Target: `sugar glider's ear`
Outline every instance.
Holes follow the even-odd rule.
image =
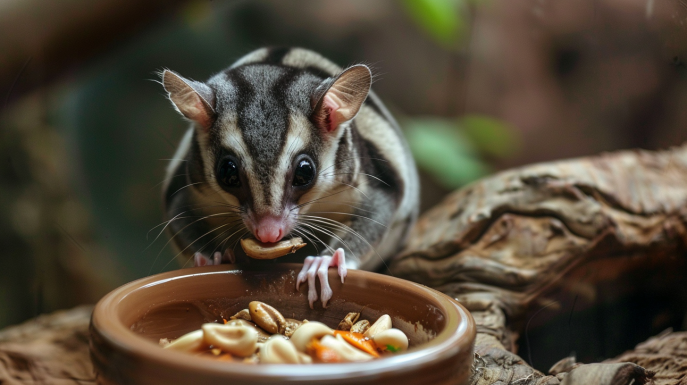
[[[311,100],[314,109],[311,118],[315,125],[326,132],[332,132],[343,123],[349,121],[354,118],[368,95],[372,80],[371,70],[366,65],[355,65],[344,70],[341,74],[334,78],[330,78],[322,82],[315,91]]]
[[[161,75],[164,89],[168,92],[168,96],[178,112],[188,119],[196,123],[205,131],[209,130],[213,123],[215,118],[215,113],[214,109],[215,97],[213,90],[204,83],[186,79],[174,72],[169,70],[164,70]]]

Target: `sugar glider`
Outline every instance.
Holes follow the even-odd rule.
[[[315,278],[320,278],[321,288],[320,298],[324,307],[333,294],[326,277],[328,268],[336,266],[343,282],[347,268],[374,270],[399,250],[417,217],[419,194],[417,170],[407,144],[395,120],[371,89],[372,75],[368,66],[358,64],[343,69],[315,52],[300,48],[262,48],[248,54],[205,82],[190,80],[171,70],[161,71],[162,83],[174,108],[191,123],[168,167],[163,189],[167,227],[180,254],[194,259],[195,265],[219,264],[223,261],[236,262],[234,250],[238,238],[253,237],[260,242],[272,243],[298,235],[319,248],[315,255],[305,256],[303,268],[297,278],[297,286],[307,281],[310,306],[318,299]]]

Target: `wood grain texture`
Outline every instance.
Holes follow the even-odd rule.
[[[608,265],[589,284],[617,280],[624,272],[643,268],[647,259],[659,264],[676,257],[683,258],[687,243],[687,145],[660,152],[626,151],[585,158],[538,164],[506,171],[484,179],[455,192],[422,216],[413,231],[406,249],[390,266],[391,274],[430,286],[456,298],[472,312],[478,326],[476,369],[482,361],[487,369],[475,372],[473,384],[558,384],[563,378],[547,376],[533,369],[514,353],[526,310],[548,291],[565,283],[567,276],[589,266]],[[651,382],[650,373],[637,366],[602,365],[593,367],[584,365],[573,369],[577,374],[567,379],[565,384],[585,384],[593,377],[599,384],[626,383],[631,379],[638,383]]]
[[[88,330],[92,306],[83,306],[65,311],[60,311],[33,319],[19,325],[0,330],[0,384],[7,385],[32,384],[53,384],[57,385],[76,384],[84,385],[95,384],[95,377],[89,355]]]

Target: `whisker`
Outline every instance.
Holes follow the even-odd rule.
[[[163,222],[155,226],[149,230],[146,236],[147,241],[150,234],[150,232],[159,227],[165,225],[165,228],[163,228],[156,238],[157,239],[160,235],[171,222],[177,219],[190,218],[190,216],[186,217],[177,218],[178,216],[189,212],[197,209],[211,207],[220,207],[222,206],[208,205],[209,206],[198,207],[198,208],[186,210],[176,215],[171,219]],[[229,211],[225,213],[233,213]],[[232,212],[234,213],[238,213],[240,212]],[[191,206],[187,206],[185,207],[190,207]]]
[[[219,250],[215,249],[212,254],[217,251],[221,252],[223,254],[222,250],[225,243],[233,236],[244,228],[246,227],[242,226],[242,228],[240,228],[233,233],[226,237],[224,241],[220,243]],[[230,231],[234,228],[236,227],[236,225],[224,231],[220,234],[212,239],[197,251],[198,252],[202,252],[202,251],[209,243],[225,234]]]
[[[242,225],[240,223],[237,225],[235,225],[224,231],[218,235],[214,237],[199,249],[198,248],[197,252],[202,252],[208,244],[209,244],[216,239],[219,238],[228,232],[232,231],[235,227]],[[241,227],[229,236],[230,237],[237,233],[237,232],[241,231]]]
[[[351,157],[347,158],[344,158],[321,170],[319,174],[336,165],[345,161],[351,160],[354,159],[369,159],[381,161],[388,162],[388,160],[379,158],[371,157]]]
[[[196,183],[191,183],[187,185],[180,188],[170,195],[170,197],[173,196],[180,191],[186,188],[191,186],[206,183],[204,182],[194,182]]]
[[[160,232],[153,241],[149,243],[149,245],[142,251],[144,252],[152,246],[160,237],[171,223],[175,220],[180,219],[189,218],[191,217],[178,217],[181,215],[192,210],[188,210],[178,214],[171,219],[161,224],[154,227],[153,229],[149,230],[146,236],[146,241],[149,235],[152,230],[164,224],[165,225]],[[156,256],[149,270],[148,274],[150,274],[153,267],[159,258],[162,252],[167,245],[178,233],[171,237]],[[183,231],[186,227],[184,227],[179,231]]]
[[[388,186],[390,186],[388,183],[377,177],[373,175],[365,173],[360,172],[356,174],[358,174],[367,176],[373,178],[382,183]],[[322,175],[325,176],[344,175],[351,174],[355,174],[357,173],[350,172],[348,173],[334,173]]]
[[[328,202],[324,201],[326,202],[321,202],[319,203],[324,203],[330,205],[340,205],[352,208],[356,210],[370,213],[374,212],[371,210],[363,209],[362,207],[347,203],[347,202],[356,203],[353,201],[346,201]],[[309,213],[313,213],[311,212],[305,211],[303,213],[305,214]]]
[[[244,238],[242,237],[251,231],[248,229],[246,229],[239,237],[235,242],[233,248],[232,246],[232,251],[235,255],[235,251],[236,247],[241,239]]]
[[[340,237],[333,232],[324,228],[323,226],[319,226],[311,223],[305,222],[301,223],[306,226],[308,226],[314,229],[314,230],[318,230],[322,232],[331,236],[343,244],[351,253],[354,257],[358,258],[358,256],[354,253],[353,252],[351,247]]]
[[[202,217],[188,224],[181,229],[172,236],[170,238],[163,246],[160,251],[157,255],[155,259],[156,262],[162,252],[172,240],[184,230],[188,227],[198,222],[206,219],[210,217],[214,217],[224,215],[228,213],[219,213],[217,214],[213,214]],[[230,223],[234,223],[238,221],[242,221],[242,219],[238,219],[233,221]]]
[[[180,256],[185,251],[199,240],[206,236],[207,235],[223,227],[230,225],[230,223],[229,223],[218,226],[197,238],[188,245],[178,253],[166,264],[162,267],[161,271],[165,269],[169,264],[173,260]]]
[[[307,221],[328,221],[331,226],[335,226],[356,236],[360,239],[374,252],[390,274],[392,274],[388,266],[384,260],[374,247],[360,234],[348,226],[342,223],[328,218],[322,217],[318,217],[308,216],[313,218],[299,219],[299,220],[304,222]]]
[[[155,189],[164,183],[167,179],[168,178],[164,178],[163,180],[151,187],[149,191],[151,191],[154,189]],[[169,179],[173,179],[179,177],[184,177],[189,175],[187,174],[178,174],[173,176]]]
[[[336,182],[348,186],[356,190],[362,194],[367,198],[369,199],[369,196],[366,194],[360,189],[352,185],[342,182]]]
[[[316,248],[316,253],[319,254],[319,249],[314,241],[304,233],[301,231],[299,231],[299,225],[296,225],[293,230],[296,234],[303,236],[303,238],[304,238]]]
[[[338,212],[324,211],[321,211],[317,212],[309,212],[309,214],[333,214],[348,215],[366,219],[382,226],[385,228],[389,228],[384,224],[379,222],[371,218],[361,215],[350,213]],[[325,217],[311,216],[310,216],[306,214],[295,214],[301,216],[306,216],[318,218],[323,218]]]
[[[333,253],[336,251],[332,248],[313,233],[306,229],[302,227],[300,227],[301,231],[302,231],[312,236],[313,237],[322,244],[322,245]],[[300,224],[304,224],[306,223],[302,223]]]

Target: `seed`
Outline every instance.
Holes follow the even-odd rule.
[[[198,350],[204,346],[205,346],[204,339],[203,330],[197,330],[186,334],[163,347],[169,349],[181,351],[193,351]]]
[[[284,334],[287,337],[291,337],[296,330],[304,323],[300,321],[295,319],[290,318],[286,318],[285,321],[286,321],[286,325],[285,329]]]
[[[251,319],[260,327],[269,333],[274,334],[284,334],[286,327],[286,323],[285,319],[281,313],[271,306],[259,301],[253,301],[249,303],[249,308]]]
[[[258,343],[266,341],[271,335],[266,332],[261,328],[254,323],[243,319],[236,319],[230,321],[226,323],[226,325],[233,326],[245,326],[253,328],[257,332],[258,336]]]
[[[291,341],[300,352],[306,352],[307,344],[314,338],[319,338],[325,335],[333,335],[333,330],[324,324],[316,321],[311,321],[304,324],[295,331],[291,337]]]
[[[387,330],[379,332],[372,338],[375,343],[380,349],[394,351],[394,352],[407,350],[408,346],[408,338],[400,329],[392,328]]]
[[[298,352],[293,343],[287,340],[282,335],[275,335],[264,343],[260,350],[260,360],[264,363],[271,363],[284,364],[288,363],[292,364],[296,364],[300,363]]]
[[[354,347],[347,342],[340,336],[333,337],[326,334],[320,341],[321,345],[329,348],[335,351],[342,361],[346,362],[365,361],[373,359],[371,355],[360,350]]]
[[[359,319],[360,315],[360,313],[352,312],[346,315],[344,319],[340,322],[337,328],[338,329],[344,331],[350,331],[354,323]]]
[[[250,321],[252,320],[248,309],[244,309],[238,312],[234,315],[230,317],[230,320],[241,319],[245,320]]]
[[[367,320],[360,320],[353,325],[350,330],[351,332],[364,333],[370,328],[370,322]]]
[[[390,316],[388,314],[384,314],[364,333],[365,337],[371,338],[375,336],[376,334],[381,332],[392,328],[392,324]]]
[[[247,326],[224,325],[209,323],[202,325],[202,331],[205,342],[206,343],[234,355],[242,357],[247,357],[251,355],[256,351],[258,335],[254,328]]]

